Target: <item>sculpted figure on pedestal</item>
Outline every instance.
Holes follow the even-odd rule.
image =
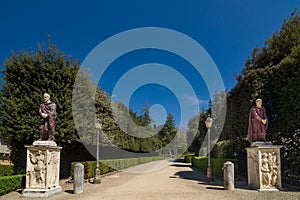
[[[253,106],[250,110],[249,116],[248,135],[248,139],[251,144],[254,142],[259,141],[266,141],[266,132],[268,124],[268,119],[266,114],[266,110],[262,105],[262,99],[257,99],[256,102],[256,106]]]
[[[47,140],[54,141],[55,128],[56,110],[56,104],[50,101],[50,95],[46,93],[44,95],[44,101],[45,102],[41,103],[39,110],[39,114],[41,118],[40,123],[40,136],[39,140]]]

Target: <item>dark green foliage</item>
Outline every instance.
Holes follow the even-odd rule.
[[[163,147],[169,144],[172,139],[173,139],[177,132],[172,114],[169,114],[165,123],[157,135],[157,128],[152,127],[150,124],[152,121],[150,114],[149,108],[147,104],[143,107],[141,115],[139,115],[131,109],[128,108],[122,103],[113,102],[114,117],[116,118],[117,126],[118,126],[114,132],[113,136],[110,140],[112,144],[118,147],[131,152],[137,152],[144,153],[157,151]],[[173,147],[166,147],[166,149],[170,149]],[[168,152],[162,152],[165,153],[170,153]]]
[[[168,154],[170,151],[173,155],[174,154],[176,150],[175,151],[176,145],[174,140],[173,140],[177,132],[177,130],[175,126],[175,122],[172,114],[170,113],[168,113],[167,118],[165,123],[160,130],[157,135],[158,138],[161,142],[163,148],[164,146],[164,152],[162,153]]]
[[[33,141],[39,138],[39,120],[38,111],[42,98],[43,93],[48,92],[51,96],[51,100],[57,104],[56,132],[55,136],[57,144],[70,143],[79,139],[76,133],[73,120],[71,107],[72,89],[74,81],[79,65],[77,61],[73,60],[57,49],[54,45],[50,44],[46,50],[41,48],[36,52],[21,52],[8,58],[5,63],[5,67],[2,71],[4,80],[0,97],[1,137],[5,139],[10,146],[11,150],[11,158],[14,164],[16,171],[24,172],[25,166],[26,151],[24,147],[25,144],[32,144]]]
[[[275,32],[272,37],[265,41],[264,45],[261,49],[257,47],[253,50],[251,54],[247,60],[245,64],[246,68],[243,69],[243,75],[248,74],[252,70],[278,65],[280,62],[291,54],[294,47],[300,44],[300,39],[299,37],[300,33],[300,18],[299,13],[297,9],[291,14],[290,20],[285,19],[281,28],[281,30]]]
[[[243,71],[243,74],[239,76],[237,85],[229,92],[228,101],[228,109],[225,128],[222,133],[222,138],[234,141],[236,145],[234,153],[244,152],[245,147],[250,144],[246,142],[249,110],[253,105],[256,98],[263,98],[263,104],[266,108],[269,121],[269,126],[267,132],[267,139],[276,144],[280,144],[285,145],[282,161],[284,166],[283,177],[292,177],[295,179],[289,182],[300,184],[300,172],[294,167],[300,158],[299,140],[300,102],[300,20],[299,12],[296,9],[289,19],[284,21],[281,30],[275,33],[271,38],[267,40],[262,48],[255,48],[246,62],[246,67]],[[241,168],[246,169],[246,162],[242,159],[247,155],[243,153],[236,156],[242,165]]]
[[[142,109],[142,113],[140,117],[141,119],[141,124],[144,126],[149,126],[151,123],[152,122],[151,115],[148,103],[146,103]]]
[[[74,168],[75,164],[80,163],[83,165],[84,165],[84,178],[86,179],[94,177],[94,173],[96,168],[96,161],[87,161],[85,162],[75,162],[71,163],[71,169],[70,174],[73,178]],[[99,161],[99,169],[101,172],[101,174],[105,174],[109,172],[115,171],[115,169],[111,168],[108,166],[103,164],[102,160],[100,163]]]
[[[229,158],[234,156],[235,149],[235,145],[237,145],[232,142],[234,141],[228,140],[224,140],[217,142],[217,143],[214,147],[211,153],[211,156],[218,158]]]
[[[129,158],[121,159],[101,160],[99,162],[99,168],[101,172],[101,174],[104,174],[118,170],[124,169],[130,167],[141,164],[158,160],[162,160],[166,158],[162,156],[157,156],[155,157],[149,157]],[[87,161],[85,162],[81,162],[80,163],[84,165],[84,175],[85,179],[92,178],[94,177],[94,173],[96,168],[96,161]],[[70,173],[73,178],[74,165],[78,163],[80,162],[72,162],[71,167],[71,171]]]
[[[199,156],[200,150],[202,144],[205,143],[204,139],[207,133],[207,129],[205,125],[205,121],[207,118],[208,117],[207,110],[202,109],[202,112],[190,119],[188,123],[188,133],[187,131],[188,140],[192,140],[188,138],[195,138],[191,141],[187,141],[191,144],[188,149],[191,152],[195,152],[195,156]]]
[[[5,176],[9,176],[14,174],[13,165],[0,165],[0,177]]]
[[[11,150],[11,159],[14,164],[15,172],[20,173],[25,173],[25,168],[26,150],[24,145],[31,145],[33,141],[39,138],[39,122],[38,109],[43,97],[43,93],[48,92],[51,96],[51,100],[57,104],[57,111],[55,141],[59,146],[63,147],[61,157],[61,168],[60,173],[61,177],[65,177],[69,175],[70,167],[70,162],[75,161],[92,160],[93,156],[86,150],[85,146],[89,146],[93,149],[96,143],[96,130],[94,124],[94,115],[89,113],[96,111],[96,116],[102,120],[101,148],[112,147],[116,147],[132,152],[152,152],[162,148],[162,142],[157,134],[151,137],[146,137],[142,138],[131,136],[129,133],[133,130],[131,125],[121,130],[120,126],[114,118],[111,104],[121,107],[120,111],[129,109],[122,103],[111,102],[109,95],[104,92],[89,80],[89,74],[82,70],[78,71],[79,67],[79,62],[66,55],[58,49],[52,43],[46,48],[40,48],[35,52],[27,52],[23,51],[13,55],[6,60],[5,64],[5,68],[1,69],[3,76],[1,77],[0,110],[0,136],[8,143]],[[150,126],[151,121],[149,108],[146,105],[142,110],[142,115],[138,116],[131,110],[129,110],[131,117],[124,117],[139,126],[142,131],[137,132],[145,137],[157,130]],[[128,120],[119,120],[127,125]],[[77,116],[76,121],[76,130],[74,116]]]
[[[285,20],[280,30],[274,33],[272,37],[267,40],[262,48],[255,48],[247,60],[241,75],[237,76],[238,84],[227,93],[227,113],[223,130],[216,147],[212,150],[212,156],[217,157],[228,157],[238,159],[239,167],[239,173],[246,175],[247,166],[246,163],[246,153],[245,148],[249,146],[247,139],[247,135],[249,112],[250,108],[255,104],[255,98],[263,98],[263,105],[266,109],[269,120],[269,124],[267,132],[267,140],[271,141],[275,144],[285,145],[282,159],[283,167],[283,176],[285,180],[291,183],[300,185],[300,171],[298,170],[300,157],[299,138],[300,122],[300,16],[297,8],[292,14],[290,18]],[[197,153],[197,147],[199,150],[202,140],[197,136],[190,149]],[[221,95],[215,96],[212,102],[222,100]],[[198,135],[201,131],[201,119],[198,128]],[[215,115],[212,108],[212,117],[217,118],[218,114]],[[197,124],[192,119],[190,124]]]
[[[192,160],[195,155],[193,154],[188,154],[184,156],[184,162],[188,163],[192,163]]]
[[[12,176],[8,176],[0,177],[0,196],[8,193],[17,189],[24,188],[25,186],[25,175],[14,175]]]
[[[62,147],[63,147],[61,155],[60,166],[60,177],[62,178],[66,178],[70,176],[69,171],[70,173],[71,163],[77,161],[93,160],[94,158],[87,150],[83,144],[79,142],[72,142],[72,144],[66,144],[64,143]]]
[[[213,176],[218,177],[223,177],[223,167],[225,162],[229,161],[233,163],[234,163],[234,169],[235,177],[237,177],[238,167],[237,161],[236,159],[220,158],[212,158],[211,160],[211,164],[212,168]],[[195,166],[200,169],[205,171],[207,170],[208,162],[208,158],[206,157],[196,157],[196,156],[192,158],[192,165]]]

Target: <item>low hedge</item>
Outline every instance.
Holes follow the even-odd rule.
[[[20,188],[24,188],[25,186],[25,175],[21,174],[23,175],[18,175],[6,176],[0,177],[0,196],[8,193],[15,190]]]
[[[238,163],[237,159],[218,158],[211,158],[211,163],[213,174],[213,176],[219,177],[223,177],[223,166],[225,162],[229,161],[233,163],[234,163],[234,171],[235,177],[237,177],[238,167]],[[197,157],[195,155],[192,159],[192,165],[202,170],[207,170],[208,162],[208,158],[206,157]]]
[[[101,172],[101,174],[106,174],[106,173],[115,171],[119,170],[133,166],[153,161],[166,159],[165,158],[164,156],[158,156],[154,157],[149,157],[129,158],[120,159],[100,160],[99,163],[99,169]],[[72,162],[71,167],[71,171],[70,173],[73,178],[74,166],[75,164],[80,163],[84,165],[84,175],[85,179],[91,178],[94,177],[94,172],[96,168],[96,161],[88,161],[84,162]]]
[[[5,176],[9,176],[14,175],[13,165],[0,165],[0,177]]]
[[[184,157],[184,162],[188,163],[192,163],[192,160],[194,156],[194,154],[186,154]]]

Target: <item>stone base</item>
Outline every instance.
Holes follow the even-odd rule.
[[[257,142],[253,142],[250,146],[251,147],[266,146],[273,145],[272,142],[268,141],[255,141]]]
[[[33,146],[52,146],[56,147],[58,145],[53,141],[47,141],[49,140],[43,141],[44,140],[40,141],[38,140],[33,142]]]
[[[100,170],[95,170],[94,183],[95,184],[100,184],[101,182],[101,178],[100,180],[101,175]]]
[[[54,186],[48,189],[24,189],[22,193],[22,196],[25,197],[33,198],[36,197],[48,197],[56,193],[58,193],[62,191],[62,190],[61,186]]]
[[[26,181],[25,188],[23,191],[23,196],[28,197],[47,197],[62,190],[59,184],[60,157],[60,150],[63,148],[52,145],[56,143],[52,141],[39,141],[33,145],[24,145],[27,149],[26,174]]]
[[[275,187],[271,187],[267,188],[261,188],[257,190],[259,191],[280,191],[281,188],[279,189]]]
[[[260,191],[278,191],[282,188],[281,171],[280,148],[284,147],[280,145],[274,145],[270,142],[254,142],[250,147],[246,148],[247,152],[248,185],[249,187],[254,188]]]

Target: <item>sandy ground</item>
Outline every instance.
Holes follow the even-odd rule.
[[[246,181],[236,181],[236,189],[229,191],[223,189],[222,180],[216,180],[212,184],[205,182],[205,175],[204,173],[192,168],[190,164],[184,163],[180,161],[165,161],[157,161],[129,168],[126,172],[118,172],[102,177],[102,182],[98,185],[85,183],[84,193],[73,195],[73,184],[65,182],[67,180],[61,180],[61,185],[64,191],[47,198],[46,199],[52,200],[59,200],[63,199],[70,200],[123,200],[181,200],[185,199],[189,200],[202,199],[208,200],[212,199],[233,200],[251,199],[290,200],[300,200],[300,191],[294,191],[291,189],[286,189],[283,191],[268,191],[260,192],[256,190],[248,190]],[[0,197],[0,199],[15,200],[25,199],[28,200],[38,198],[25,198],[21,196],[21,190]],[[152,171],[153,168],[158,170]]]

